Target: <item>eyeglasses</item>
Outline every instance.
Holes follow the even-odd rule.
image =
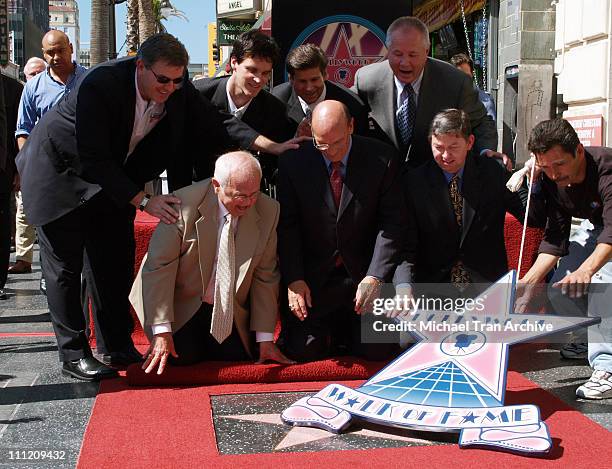
[[[174,79],[169,78],[163,75],[159,75],[155,73],[152,69],[153,68],[148,68],[153,74],[155,77],[158,83],[163,84],[167,84],[171,82],[175,85],[176,88],[180,88],[182,85],[184,80],[182,76]]]
[[[260,193],[259,189],[258,191],[256,191],[251,194],[244,194],[238,193],[230,196],[234,201],[243,202],[249,200],[253,200],[257,199],[257,198]],[[224,190],[225,192],[225,187]]]
[[[318,144],[314,138],[313,139],[313,145],[317,150],[322,151],[327,151],[330,147],[330,145],[328,144]]]

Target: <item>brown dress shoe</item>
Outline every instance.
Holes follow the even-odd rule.
[[[32,272],[31,263],[21,260],[17,260],[15,264],[14,264],[8,268],[8,273],[11,274],[27,274]]]

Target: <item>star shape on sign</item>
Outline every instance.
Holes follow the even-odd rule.
[[[332,52],[328,54],[328,60],[327,73],[330,80],[341,83],[348,87],[352,86],[355,73],[361,67],[382,60],[384,56],[364,56],[353,54],[348,36],[347,36],[344,24],[340,24],[338,31],[338,35]]]
[[[222,418],[283,426],[289,430],[282,440],[274,447],[274,451],[278,451],[284,449],[320,440],[338,438],[345,434],[358,435],[373,438],[380,438],[389,440],[393,440],[422,445],[433,445],[437,442],[401,435],[402,434],[385,433],[374,430],[364,428],[346,432],[342,434],[334,434],[324,430],[312,427],[300,427],[296,426],[290,427],[281,420],[280,414],[244,414],[242,415],[230,415],[222,416]]]
[[[475,419],[478,417],[472,413],[474,412],[470,412],[469,414],[463,416],[463,420],[462,423],[470,422],[471,423],[475,423]]]
[[[382,382],[397,378],[444,363],[451,362],[477,380],[499,403],[503,403],[507,377],[506,369],[510,345],[524,342],[548,335],[597,324],[601,318],[560,316],[540,314],[515,314],[513,310],[516,287],[516,271],[510,271],[479,296],[473,300],[475,305],[482,305],[472,311],[461,314],[451,311],[438,311],[419,309],[411,314],[404,314],[399,321],[415,326],[412,332],[420,341],[361,386],[367,388]],[[418,404],[423,402],[413,402],[409,394],[400,401]],[[451,332],[459,328],[459,332]]]

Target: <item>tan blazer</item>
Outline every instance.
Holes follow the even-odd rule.
[[[178,331],[198,310],[211,275],[217,247],[218,219],[218,199],[209,178],[174,192],[181,200],[179,219],[175,225],[159,224],[152,236],[148,250],[133,285],[129,298],[147,335],[151,338],[151,325],[171,322],[173,332]],[[279,216],[279,203],[261,193],[256,203],[239,221],[235,238],[235,247],[237,280],[234,307],[234,323],[247,352],[253,356],[250,331],[274,332],[277,319],[277,305],[280,275],[277,264],[277,240],[276,229]]]

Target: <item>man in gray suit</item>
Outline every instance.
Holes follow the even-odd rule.
[[[392,144],[398,149],[408,165],[413,167],[433,159],[428,139],[428,130],[433,117],[440,111],[450,108],[461,109],[467,113],[476,139],[474,148],[477,153],[500,158],[506,165],[507,157],[496,152],[497,144],[497,133],[494,122],[487,114],[470,79],[451,65],[428,56],[430,46],[429,33],[425,23],[414,17],[399,17],[388,27],[387,34],[388,59],[359,69],[356,75],[353,90],[357,93],[368,108],[379,138]]]

